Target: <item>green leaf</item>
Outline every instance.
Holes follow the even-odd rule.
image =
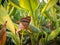
[[[57,30],[52,31],[50,35],[48,37],[48,41],[54,39],[56,36],[57,38],[57,36],[59,33],[60,32],[60,28],[55,29]]]
[[[0,16],[6,16],[7,14],[7,13],[3,7],[1,5],[0,10]]]
[[[0,9],[0,21],[1,25],[4,21],[7,21],[7,28],[15,34],[14,24],[13,23],[10,18],[5,9],[1,6]]]
[[[38,3],[40,3],[36,0],[30,0],[31,6],[33,11],[35,11],[38,6]]]
[[[0,0],[0,4],[1,6],[1,1],[3,0]]]
[[[51,20],[56,21],[57,21],[56,9],[53,7],[50,9],[50,14],[53,19]]]
[[[39,42],[39,45],[46,45],[45,42],[45,38],[41,38]]]
[[[20,45],[20,40],[18,36],[11,32],[5,32],[7,33],[7,37],[8,37],[12,38],[12,42],[13,40],[16,45]]]
[[[41,31],[39,29],[32,25],[30,25],[30,30],[35,33],[39,33]]]
[[[55,8],[60,12],[60,6],[56,5],[55,4]]]
[[[51,30],[45,27],[42,27],[43,31],[44,31],[48,33],[52,32],[51,31]]]
[[[10,4],[18,9],[21,9],[20,5],[18,0],[9,0],[9,2]]]
[[[49,0],[48,2],[43,8],[41,12],[43,13],[44,11],[48,10],[56,4],[58,0]]]
[[[36,0],[20,0],[20,5],[23,9],[24,8],[28,10],[32,10],[35,11],[38,6],[38,1]]]

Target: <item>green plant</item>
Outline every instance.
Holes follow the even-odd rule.
[[[56,40],[60,32],[60,5],[59,7],[56,3],[59,1],[57,0],[48,0],[48,3],[45,3],[44,0],[41,1],[43,2],[39,2],[39,0],[7,0],[9,1],[5,0],[3,5],[1,4],[1,0],[0,1],[0,24],[2,24],[6,19],[7,23],[7,29],[11,31],[12,32],[7,32],[7,37],[9,37],[14,40],[11,42],[14,42],[14,44],[19,45],[23,45],[23,42],[25,45],[28,40],[29,40],[31,40],[30,44],[31,42],[31,45],[40,45],[38,44],[43,45],[47,45],[49,41],[54,40],[56,37]],[[27,16],[30,16],[31,17],[31,21],[29,26],[31,33],[30,33],[25,30],[21,30],[23,31],[19,33],[22,35],[19,37],[21,37],[20,41],[18,40],[19,36],[18,35],[15,39],[16,34],[15,33],[15,28],[17,31],[18,27],[19,24],[16,24],[16,22],[22,20],[20,19]],[[27,36],[28,37],[30,37],[28,39],[27,41]],[[23,40],[25,40],[25,44],[24,41]],[[23,38],[25,39],[22,39]]]

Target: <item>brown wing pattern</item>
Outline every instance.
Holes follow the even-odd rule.
[[[20,22],[25,22],[29,24],[31,20],[31,17],[29,16],[26,17],[21,19]]]
[[[20,24],[22,24],[24,27],[24,29],[27,29],[30,23],[31,19],[31,17],[29,16],[26,17],[21,19]]]
[[[31,20],[31,17],[29,16],[26,17],[21,19],[20,22],[19,27],[17,31],[18,32],[21,30],[26,29],[27,31]]]

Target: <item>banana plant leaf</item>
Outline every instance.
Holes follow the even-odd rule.
[[[7,13],[7,12],[2,5],[0,8],[0,24],[1,24],[5,21],[7,21],[7,28],[15,34],[14,24],[13,23],[11,19]]]
[[[26,9],[30,11],[32,10],[35,11],[38,6],[38,1],[36,0],[20,0],[20,5],[21,7]]]

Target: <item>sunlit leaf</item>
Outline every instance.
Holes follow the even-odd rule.
[[[38,6],[38,1],[36,0],[20,0],[20,5],[23,9],[24,8],[28,10],[32,10],[35,11]]]
[[[0,22],[2,25],[2,22],[7,21],[7,28],[13,32],[14,34],[15,32],[14,25],[10,18],[5,9],[1,6],[0,11],[0,20],[1,18]]]
[[[22,9],[21,8],[19,4],[19,1],[17,0],[9,0],[9,2],[10,4],[18,9]]]
[[[52,20],[56,21],[57,19],[56,10],[53,6],[50,10],[50,14],[53,19]]]
[[[48,2],[43,8],[41,12],[43,12],[49,9],[54,6],[57,2],[59,0],[49,0]]]

